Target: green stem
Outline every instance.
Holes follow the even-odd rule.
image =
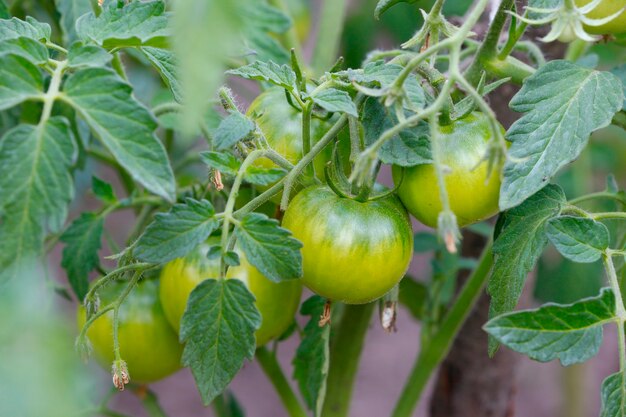
[[[619,350],[620,360],[620,371],[622,372],[626,371],[626,339],[624,333],[624,323],[626,320],[626,312],[615,268],[610,253],[605,252],[603,255],[603,262],[609,283],[614,293],[616,306],[616,322],[618,329]]]
[[[113,348],[115,360],[118,361],[122,360],[120,352],[119,337],[118,338],[119,324],[119,311],[120,307],[126,298],[138,282],[142,275],[142,271],[136,271],[131,280],[121,293],[116,300],[113,305]]]
[[[320,16],[319,25],[315,47],[313,54],[312,65],[315,74],[321,75],[332,66],[338,53],[341,36],[346,9],[346,0],[323,0]]]
[[[123,64],[121,60],[119,52],[115,52],[114,54],[113,52],[113,58],[111,62],[112,67],[121,78],[126,81],[128,80]]]
[[[577,61],[581,57],[583,56],[590,46],[589,43],[579,39],[576,39],[569,44],[565,53],[564,59],[573,62]]]
[[[594,213],[590,216],[595,220],[608,219],[626,219],[626,212],[602,212],[600,213]]]
[[[394,409],[392,417],[407,417],[411,416],[432,373],[446,356],[458,332],[476,303],[487,281],[488,275],[493,263],[492,250],[492,244],[490,241],[485,247],[478,265],[466,282],[453,305],[443,320],[440,327],[429,340],[427,344],[422,345],[418,356],[401,395]]]
[[[93,298],[99,289],[105,285],[110,281],[119,275],[128,271],[135,270],[144,270],[152,266],[152,264],[146,263],[133,263],[135,264],[126,265],[116,269],[112,271],[95,282],[91,287],[87,294],[86,293],[85,299]]]
[[[576,205],[590,200],[606,198],[607,199],[612,199],[626,206],[626,196],[622,196],[622,195],[606,191],[602,192],[598,192],[584,195],[573,199],[569,201],[569,204]]]
[[[40,119],[39,126],[42,127],[47,122],[51,115],[52,109],[55,101],[59,94],[62,77],[67,65],[67,61],[59,61],[57,65],[52,74],[51,80],[47,91],[43,98],[44,104],[42,114]]]
[[[275,353],[270,351],[264,347],[261,347],[256,350],[256,358],[264,372],[274,387],[290,417],[307,417],[306,413],[287,380],[277,360]]]
[[[323,417],[348,417],[349,409],[357,369],[365,338],[376,302],[362,305],[346,305],[341,320],[331,344],[330,351],[330,366],[327,381],[327,393],[322,412]]]
[[[310,152],[311,148],[311,122],[312,102],[309,101],[303,106],[302,111],[302,152],[304,156]],[[310,176],[315,176],[313,164],[305,166],[304,173]]]
[[[497,55],[498,42],[502,31],[507,20],[507,13],[515,4],[514,0],[502,0],[496,14],[488,29],[487,33],[483,42],[479,48],[472,63],[465,73],[465,77],[472,85],[476,86],[479,81],[486,62],[493,60],[498,60]]]
[[[236,199],[245,174],[249,166],[257,159],[264,156],[269,152],[262,150],[255,150],[248,155],[240,167],[233,183],[224,211],[221,240],[222,255],[226,253],[228,249],[228,239],[230,223],[234,221],[233,215]],[[220,278],[225,278],[228,267],[224,261],[224,257],[221,258]]]
[[[313,161],[316,155],[320,153],[336,136],[345,126],[347,124],[348,116],[344,113],[327,133],[312,147],[310,152],[303,156],[303,158],[296,164],[291,172],[284,177],[284,190],[280,205],[282,210],[286,210],[288,204],[290,192],[297,178],[306,166]],[[362,101],[363,97],[357,98],[357,102]]]
[[[435,118],[435,116],[431,116],[430,127],[430,139],[433,163],[435,171],[440,200],[442,205],[442,211],[451,212],[448,194],[445,182],[445,176],[443,164],[441,157],[441,148],[439,131],[439,127]]]

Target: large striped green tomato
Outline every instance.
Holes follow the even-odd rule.
[[[158,288],[159,284],[158,280],[147,280],[139,282],[126,298],[119,310],[119,321],[118,334],[121,358],[126,361],[131,381],[142,383],[154,382],[171,374],[179,369],[183,346],[179,343],[177,334],[166,319],[159,299]],[[93,347],[96,360],[106,369],[110,369],[114,360],[113,343],[113,312],[110,311],[96,320],[87,331],[87,335]],[[113,302],[127,286],[127,282],[114,282],[101,289],[98,293],[102,307]],[[79,326],[81,329],[85,322],[85,309],[80,305],[77,316]]]
[[[291,202],[283,218],[283,227],[291,230],[294,236],[303,243],[303,283],[313,291],[329,299],[352,304],[366,303],[381,297],[400,281],[408,267],[412,256],[413,238],[410,222],[406,211],[398,199],[393,195],[366,202],[361,202],[348,198],[338,197],[328,186],[312,186],[298,193]]]
[[[451,209],[455,214],[460,227],[489,218],[498,212],[501,167],[494,169],[490,177],[487,177],[488,165],[486,160],[482,160],[486,154],[491,134],[488,118],[483,113],[475,112],[446,126],[441,126],[439,138],[442,162],[446,168],[445,183]],[[435,170],[431,163],[407,168],[393,166],[393,178],[396,183],[401,180],[397,193],[409,212],[425,225],[435,228],[442,208]]]
[[[256,298],[256,305],[262,317],[262,324],[255,334],[257,346],[261,346],[283,334],[292,323],[299,304],[302,288],[300,280],[293,280],[280,283],[275,283],[266,278],[253,266],[248,263],[243,253],[238,252],[241,264],[228,270],[227,277],[241,279]],[[219,274],[219,259],[213,260],[207,259],[206,254],[209,246],[205,244],[200,246],[184,258],[178,258],[166,264],[162,270],[160,295],[166,316],[173,327],[179,332],[181,319],[185,310],[189,296],[193,289],[204,280],[210,278],[217,278]]]
[[[599,5],[584,16],[594,19],[601,19],[612,15],[620,10],[624,10],[621,14],[609,22],[599,26],[584,26],[586,32],[594,34],[619,34],[626,33],[626,0],[603,0]],[[593,0],[575,0],[575,4],[580,7],[588,4]]]

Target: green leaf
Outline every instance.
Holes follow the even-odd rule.
[[[61,17],[59,22],[63,32],[64,44],[70,44],[77,39],[76,26],[76,21],[82,16],[88,13],[92,12],[91,1],[83,0],[55,0],[56,8],[59,13],[60,13]]]
[[[101,240],[104,222],[104,218],[94,213],[87,212],[83,212],[70,226],[59,239],[66,244],[63,250],[61,265],[66,270],[69,282],[76,295],[78,300],[82,302],[89,289],[88,275],[99,263],[99,259],[98,252],[101,247]]]
[[[149,190],[171,201],[175,199],[175,186],[174,177],[164,148],[154,133],[157,123],[147,109],[131,96],[132,88],[118,77],[113,71],[103,68],[88,68],[76,72],[67,79],[61,98],[69,102],[85,120],[94,132],[120,164],[139,182]]]
[[[551,61],[525,80],[521,90],[513,97],[510,106],[514,111],[527,113],[509,128],[506,136],[512,143],[509,149],[510,158],[506,160],[500,197],[500,209],[504,210],[516,206],[546,185],[551,177],[562,167],[575,159],[585,147],[592,132],[609,124],[613,116],[623,106],[624,96],[621,83],[615,75],[581,67],[567,61]]]
[[[224,261],[228,266],[232,267],[239,266],[240,264],[240,260],[239,256],[236,252],[232,251],[229,251],[224,254]]]
[[[422,320],[425,312],[424,306],[426,305],[428,297],[428,288],[424,284],[413,279],[410,277],[406,276],[400,281],[399,296],[399,302],[407,308],[411,315],[413,317],[417,320]]]
[[[107,49],[141,46],[150,46],[163,47],[167,45],[167,38],[169,34],[168,21],[164,3],[159,0],[154,1],[145,1],[131,2],[123,7],[118,7],[118,1],[109,1],[103,7],[101,14],[97,17],[92,13],[87,14],[76,20],[76,31],[80,39],[86,42],[90,41]]]
[[[415,127],[404,130],[383,145],[379,152],[379,157],[381,161],[387,164],[393,164],[406,167],[432,163],[432,157],[430,148],[429,133],[429,128],[427,124],[421,123]],[[374,98],[368,98],[363,109],[362,123],[365,134],[365,140],[366,144],[370,144],[377,140],[385,131],[398,123],[396,116],[388,113],[385,107]]]
[[[376,6],[374,13],[374,17],[378,20],[383,13],[393,6],[400,3],[407,3],[412,4],[417,2],[419,0],[379,0]]]
[[[267,62],[259,61],[255,61],[254,63],[232,70],[227,71],[228,74],[237,75],[247,79],[265,81],[275,85],[280,86],[292,92],[296,87],[296,76],[290,66],[283,64],[284,65],[279,65],[271,61]]]
[[[219,171],[223,174],[231,176],[235,176],[237,173],[241,165],[241,161],[231,154],[226,152],[205,151],[200,153],[201,160],[210,167]]]
[[[249,183],[257,185],[266,186],[274,183],[279,180],[286,175],[286,171],[280,168],[266,168],[254,166],[251,166],[247,168],[244,178]]]
[[[258,59],[264,61],[271,60],[281,63],[288,63],[290,55],[277,39],[269,33],[277,34],[286,32],[292,24],[291,20],[278,9],[269,5],[264,0],[254,2],[254,7],[244,7],[240,11],[244,24],[242,29],[244,41],[244,45],[251,51],[244,51],[252,54]]]
[[[548,242],[545,228],[547,221],[559,215],[562,208],[566,201],[563,191],[557,185],[548,185],[517,207],[502,213],[496,226],[495,239],[493,247],[494,265],[488,283],[487,290],[491,297],[489,317],[495,317],[514,309],[521,294],[527,274],[531,271]],[[490,338],[490,353],[494,353],[497,346]]]
[[[605,225],[590,218],[582,218],[570,216],[564,216],[551,219],[546,226],[546,232],[549,239],[563,256],[575,262],[582,263],[589,263],[594,262],[600,259],[604,251],[608,248],[610,241],[609,232]]]
[[[184,314],[182,318],[180,338],[185,344],[182,359],[184,365],[190,367],[205,405],[207,405],[225,389],[243,365],[245,359],[252,359],[255,351],[255,341],[254,332],[260,327],[261,317],[254,304],[255,299],[243,282],[237,279],[220,280],[208,279],[201,283],[192,291]]]
[[[5,55],[0,55],[0,110],[4,110],[30,99],[39,98],[43,95],[42,91],[43,87],[43,78],[39,69],[27,59],[21,56],[10,54]]]
[[[40,126],[20,125],[7,132],[0,142],[0,237],[0,276],[10,277],[16,275],[23,264],[40,253],[45,230],[56,231],[61,229],[67,214],[67,206],[74,196],[73,180],[69,170],[76,159],[77,149],[67,119],[60,117],[52,117]]]
[[[92,189],[95,196],[101,201],[108,204],[115,203],[117,200],[112,185],[94,176],[92,176]]]
[[[235,145],[238,142],[244,139],[253,132],[255,128],[255,124],[244,115],[236,111],[233,111],[220,123],[213,136],[213,142],[215,150],[221,150],[228,149]]]
[[[355,105],[347,92],[331,88],[321,90],[321,91],[311,97],[314,103],[326,110],[330,112],[342,112],[358,118],[358,113]]]
[[[421,253],[433,251],[441,248],[441,243],[438,239],[436,235],[426,232],[419,232],[414,235],[414,252]]]
[[[85,45],[81,42],[75,42],[70,47],[68,53],[68,66],[72,68],[87,67],[102,67],[107,65],[114,57],[105,50],[95,45]]]
[[[622,417],[626,415],[626,377],[623,371],[611,375],[604,380],[601,387],[601,397],[602,401],[600,417]]]
[[[154,220],[139,238],[133,253],[139,259],[146,262],[163,263],[184,256],[208,238],[211,233],[219,227],[219,220],[215,218],[215,210],[209,201],[205,200],[198,201],[187,197],[184,204],[175,204],[168,213],[160,213],[156,215]]]
[[[602,290],[601,294],[595,297],[584,299],[576,303],[567,305],[553,304],[549,303],[538,309],[504,314],[489,321],[484,327],[486,331],[504,345],[533,359],[543,362],[559,359],[562,365],[566,366],[584,362],[596,355],[602,341],[603,325],[615,321],[615,298],[612,290],[607,288]]]
[[[177,77],[177,63],[173,53],[165,49],[150,47],[144,47],[139,49],[157,70],[165,83],[170,89],[176,101],[180,103],[183,101],[182,96],[182,88]]]
[[[14,17],[8,20],[0,20],[0,41],[21,37],[26,37],[40,41],[46,41],[50,39],[51,35],[51,27],[47,24],[38,22],[37,20],[29,16],[27,16],[25,21]]]
[[[622,110],[626,110],[626,64],[623,64],[623,65],[616,67],[611,70],[611,72],[619,78],[622,84],[622,90],[624,94],[625,98],[622,106]]]
[[[322,327],[318,326],[319,319],[323,312],[326,301],[322,297],[315,295],[303,302],[300,313],[311,317],[304,330],[304,335],[298,347],[293,361],[294,369],[294,377],[297,381],[302,395],[307,405],[313,412],[316,417],[320,415],[326,392],[326,383],[329,366],[329,350],[330,326],[326,325]]]
[[[249,213],[241,219],[240,223],[235,229],[235,234],[249,262],[254,266],[266,277],[272,281],[277,282],[285,280],[296,279],[302,277],[302,258],[300,250],[302,244],[292,236],[290,231],[280,227],[276,219],[269,219],[266,215],[259,213]]]
[[[363,93],[378,97],[384,89],[390,88],[404,67],[394,64],[388,64],[381,60],[367,64],[363,69],[350,69],[334,74],[343,78],[350,82],[354,82],[367,88]],[[426,100],[424,91],[416,77],[410,76],[404,81],[404,88],[408,102],[403,103],[404,107],[411,110],[420,109],[424,107]]]
[[[9,9],[5,1],[6,0],[0,0],[0,19],[10,19],[11,15],[10,14]]]
[[[241,161],[231,154],[225,152],[205,151],[200,154],[202,161],[210,167],[219,171],[223,174],[230,176],[236,176],[241,166]],[[286,174],[285,170],[278,168],[264,168],[252,165],[247,168],[244,178],[247,182],[258,185],[268,185],[277,181]]]
[[[39,65],[47,63],[49,58],[48,49],[40,42],[27,37],[17,37],[0,42],[0,55],[11,54],[20,56],[25,58],[34,64]]]

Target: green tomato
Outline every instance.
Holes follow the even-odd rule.
[[[462,119],[455,121],[449,125],[440,127],[440,139],[441,160],[445,169],[445,184],[451,209],[456,216],[460,227],[489,218],[498,212],[501,166],[494,169],[489,178],[487,177],[488,165],[487,161],[482,159],[486,154],[491,134],[488,117],[481,113],[475,112]],[[393,179],[396,184],[401,180],[397,193],[409,212],[425,225],[436,228],[438,216],[442,209],[435,169],[431,163],[407,168],[393,166]]]
[[[293,322],[300,301],[302,286],[299,280],[294,280],[278,283],[272,282],[260,273],[255,267],[248,263],[243,253],[237,251],[240,259],[240,266],[228,268],[227,278],[235,278],[244,282],[256,299],[256,306],[262,317],[261,327],[255,333],[257,346],[261,346],[283,334]],[[160,295],[165,313],[169,321],[176,331],[180,331],[180,323],[190,294],[195,287],[204,280],[210,278],[217,278],[219,274],[219,259],[208,260],[206,256],[209,246],[205,244],[200,246],[184,258],[178,258],[166,264],[161,273],[161,288]]]
[[[584,16],[594,19],[600,19],[605,18],[621,10],[625,10],[621,14],[609,22],[599,26],[583,26],[586,32],[594,34],[619,34],[626,33],[626,0],[603,0],[599,5]],[[575,4],[580,7],[588,4],[593,0],[575,0]]]
[[[119,319],[118,336],[121,358],[126,361],[131,380],[140,383],[154,382],[171,374],[181,368],[180,363],[183,347],[179,342],[177,334],[166,319],[159,299],[158,280],[145,280],[139,282],[122,304],[119,310]],[[95,358],[103,368],[110,369],[114,360],[113,343],[113,312],[110,311],[96,320],[87,331],[87,335],[93,347]],[[127,286],[127,282],[114,282],[101,289],[98,293],[102,307],[114,301]],[[85,308],[79,305],[77,317],[79,328],[85,324]]]
[[[283,218],[283,227],[291,230],[295,238],[302,242],[303,270],[303,283],[310,289],[326,298],[350,304],[360,304],[369,302],[382,296],[398,283],[405,273],[412,257],[413,245],[413,236],[408,214],[396,196],[390,195],[373,201],[361,202],[348,198],[338,197],[328,186],[312,186],[298,193],[291,202]]]
[[[287,101],[284,88],[273,87],[260,94],[251,104],[248,109],[247,114],[258,126],[273,150],[280,154],[291,163],[296,164],[303,156],[302,142],[302,113],[293,108]],[[316,176],[324,182],[325,176],[324,171],[326,163],[332,159],[332,144],[323,149],[313,160]],[[318,142],[332,126],[334,118],[329,121],[311,118],[311,133],[312,145]],[[339,136],[339,151],[344,160],[344,167],[348,166],[347,158],[349,154],[349,138],[344,129]],[[274,168],[278,166],[265,157],[255,160],[254,165],[266,168]],[[262,191],[270,187],[258,187]],[[280,196],[272,201],[279,202]]]

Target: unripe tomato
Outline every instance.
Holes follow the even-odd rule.
[[[154,382],[171,374],[181,368],[180,363],[183,347],[178,340],[178,336],[165,317],[159,298],[158,289],[158,280],[145,280],[139,282],[123,302],[119,310],[119,319],[118,336],[121,356],[126,362],[131,381],[142,383]],[[113,311],[110,311],[96,320],[87,331],[87,335],[93,347],[96,360],[106,369],[110,369],[114,359],[113,346]],[[114,282],[101,289],[98,293],[103,307],[114,301],[127,286],[127,282]],[[79,305],[77,317],[80,329],[85,324],[85,308]]]
[[[284,215],[282,226],[292,231],[294,237],[302,242],[303,270],[303,283],[313,291],[329,299],[351,304],[360,304],[369,302],[384,295],[403,277],[411,260],[413,248],[413,237],[410,222],[406,211],[398,199],[393,195],[366,202],[361,202],[348,198],[338,197],[328,186],[312,186],[302,191],[294,197]]]
[[[256,306],[262,317],[261,327],[255,333],[257,346],[261,346],[283,334],[292,323],[299,304],[302,288],[300,280],[294,280],[278,283],[272,282],[260,273],[255,267],[248,263],[243,253],[238,252],[240,259],[240,266],[228,268],[227,278],[237,278],[244,282],[256,299]],[[166,316],[173,327],[179,332],[181,319],[185,310],[189,296],[193,289],[205,279],[219,277],[219,259],[208,260],[206,256],[209,245],[201,245],[184,258],[178,258],[166,264],[161,273],[161,286],[160,295]]]
[[[277,87],[272,87],[261,94],[251,103],[246,114],[256,122],[272,149],[279,153],[292,164],[296,164],[302,157],[302,113],[293,108],[287,101],[284,89]],[[312,146],[319,141],[332,126],[333,122],[311,117],[311,138]],[[325,181],[324,171],[326,162],[331,160],[333,145],[326,146],[314,159],[313,164],[317,176],[320,180]],[[349,138],[345,129],[339,134],[340,147],[339,152],[345,160],[344,167],[348,165],[347,158],[349,154]],[[257,166],[267,168],[274,168],[278,166],[266,158],[259,158],[253,164]],[[279,202],[280,196],[272,201]],[[263,190],[270,187],[258,187]]]
[[[619,34],[626,33],[626,10],[609,22],[599,26],[583,26],[586,32],[594,34]],[[617,12],[617,11],[626,9],[626,0],[603,0],[599,5],[584,16],[594,19],[600,19],[605,18]],[[575,4],[580,7],[588,4],[593,0],[575,0]]]
[[[446,170],[445,183],[451,209],[456,216],[460,227],[489,218],[498,212],[501,167],[495,167],[489,178],[487,178],[488,164],[486,160],[481,161],[487,151],[491,133],[487,116],[479,112],[475,112],[446,126],[440,126],[439,140],[441,153],[441,160]],[[393,179],[396,184],[402,179],[397,193],[409,212],[425,225],[436,228],[438,216],[442,209],[435,169],[431,163],[405,168],[393,166]]]

